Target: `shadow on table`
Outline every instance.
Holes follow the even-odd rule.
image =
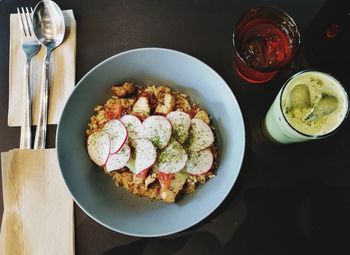
[[[257,188],[249,190],[245,194],[245,201],[247,208],[247,215],[246,219],[225,246],[224,250],[233,254],[267,254],[271,255],[276,254],[292,255],[297,254],[350,254],[350,249],[348,242],[350,235],[350,188],[338,188],[328,187],[318,181],[312,181],[310,180],[291,187],[288,189],[281,189]]]
[[[276,189],[265,187],[258,187],[245,190],[241,190],[242,194],[237,199],[233,198],[235,202],[229,201],[220,211],[223,215],[217,215],[217,223],[206,220],[207,224],[199,224],[189,230],[170,236],[158,238],[134,238],[121,235],[111,235],[106,233],[105,237],[115,245],[105,250],[90,254],[112,255],[163,254],[175,254],[179,255],[184,254],[199,255],[214,254],[222,255],[231,254],[287,255],[302,254],[350,254],[350,248],[348,242],[350,235],[350,188],[343,188],[331,187],[318,180],[305,180],[286,188]],[[235,207],[244,204],[244,212],[245,216],[240,219],[237,225],[234,225],[236,215],[242,212]],[[215,224],[222,224],[218,228]],[[228,235],[224,239],[222,235]]]
[[[114,247],[102,253],[101,255],[120,255],[118,254],[125,255],[133,255],[142,254],[145,247],[146,247],[147,243],[147,239],[143,239],[136,241],[129,244],[116,247]]]
[[[161,254],[165,255],[168,254],[197,254],[206,255],[219,254],[223,254],[223,248],[218,239],[212,234],[208,232],[199,232],[190,234],[187,235],[183,235],[179,237],[155,238],[145,238],[141,240],[122,246],[112,248],[102,254],[103,255],[131,255],[144,254],[142,255]]]

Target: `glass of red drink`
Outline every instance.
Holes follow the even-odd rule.
[[[289,63],[295,55],[300,43],[300,34],[297,26],[293,19],[285,12],[278,8],[270,6],[251,8],[241,17],[236,26],[233,37],[235,49],[235,58],[236,70],[239,76],[248,82],[257,84],[266,82],[272,79],[282,67]]]

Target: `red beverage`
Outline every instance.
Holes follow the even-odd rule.
[[[273,78],[281,67],[289,63],[293,57],[299,45],[299,33],[297,27],[292,19],[285,12],[273,7],[259,7],[248,11],[242,18],[237,26],[234,36],[234,41],[236,49],[236,53],[235,60],[237,73],[245,80],[252,83],[263,83]]]

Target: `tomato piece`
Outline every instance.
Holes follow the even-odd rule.
[[[121,117],[123,110],[122,106],[118,104],[113,104],[110,108],[110,110],[106,112],[107,118],[108,120],[117,119],[119,119]]]
[[[110,110],[106,112],[106,117],[109,121],[110,120],[114,119],[115,113],[114,111]]]
[[[143,183],[146,178],[149,171],[149,167],[148,169],[146,169],[137,174],[134,174],[133,179],[135,184],[139,184]]]
[[[171,181],[173,177],[173,174],[168,174],[160,172],[158,174],[159,181],[162,189],[165,190],[163,189],[168,189],[170,186]]]
[[[146,169],[135,175],[138,177],[142,177],[142,178],[147,176],[149,169],[150,168]]]

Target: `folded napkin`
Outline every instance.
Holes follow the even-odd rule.
[[[51,59],[51,75],[50,73],[51,82],[48,113],[48,124],[57,124],[59,120],[63,107],[75,84],[75,67],[76,45],[76,24],[73,12],[72,10],[67,10],[62,12],[65,18],[66,30],[65,39],[61,45],[52,52]],[[18,14],[10,14],[10,34],[9,79],[9,99],[8,122],[8,126],[20,126],[22,114],[22,103],[23,87],[25,83],[24,69],[25,63],[25,56],[21,47],[21,32]],[[39,104],[40,90],[40,86],[42,78],[43,68],[43,64],[45,56],[45,48],[41,47],[40,51],[33,58],[31,64],[31,80],[33,95],[33,124],[37,123]]]
[[[0,254],[6,255],[74,255],[74,233],[73,210],[73,202],[63,181],[59,168],[58,161],[55,149],[35,150],[22,150],[16,149],[1,154],[4,207],[4,212],[2,220],[0,236]]]

